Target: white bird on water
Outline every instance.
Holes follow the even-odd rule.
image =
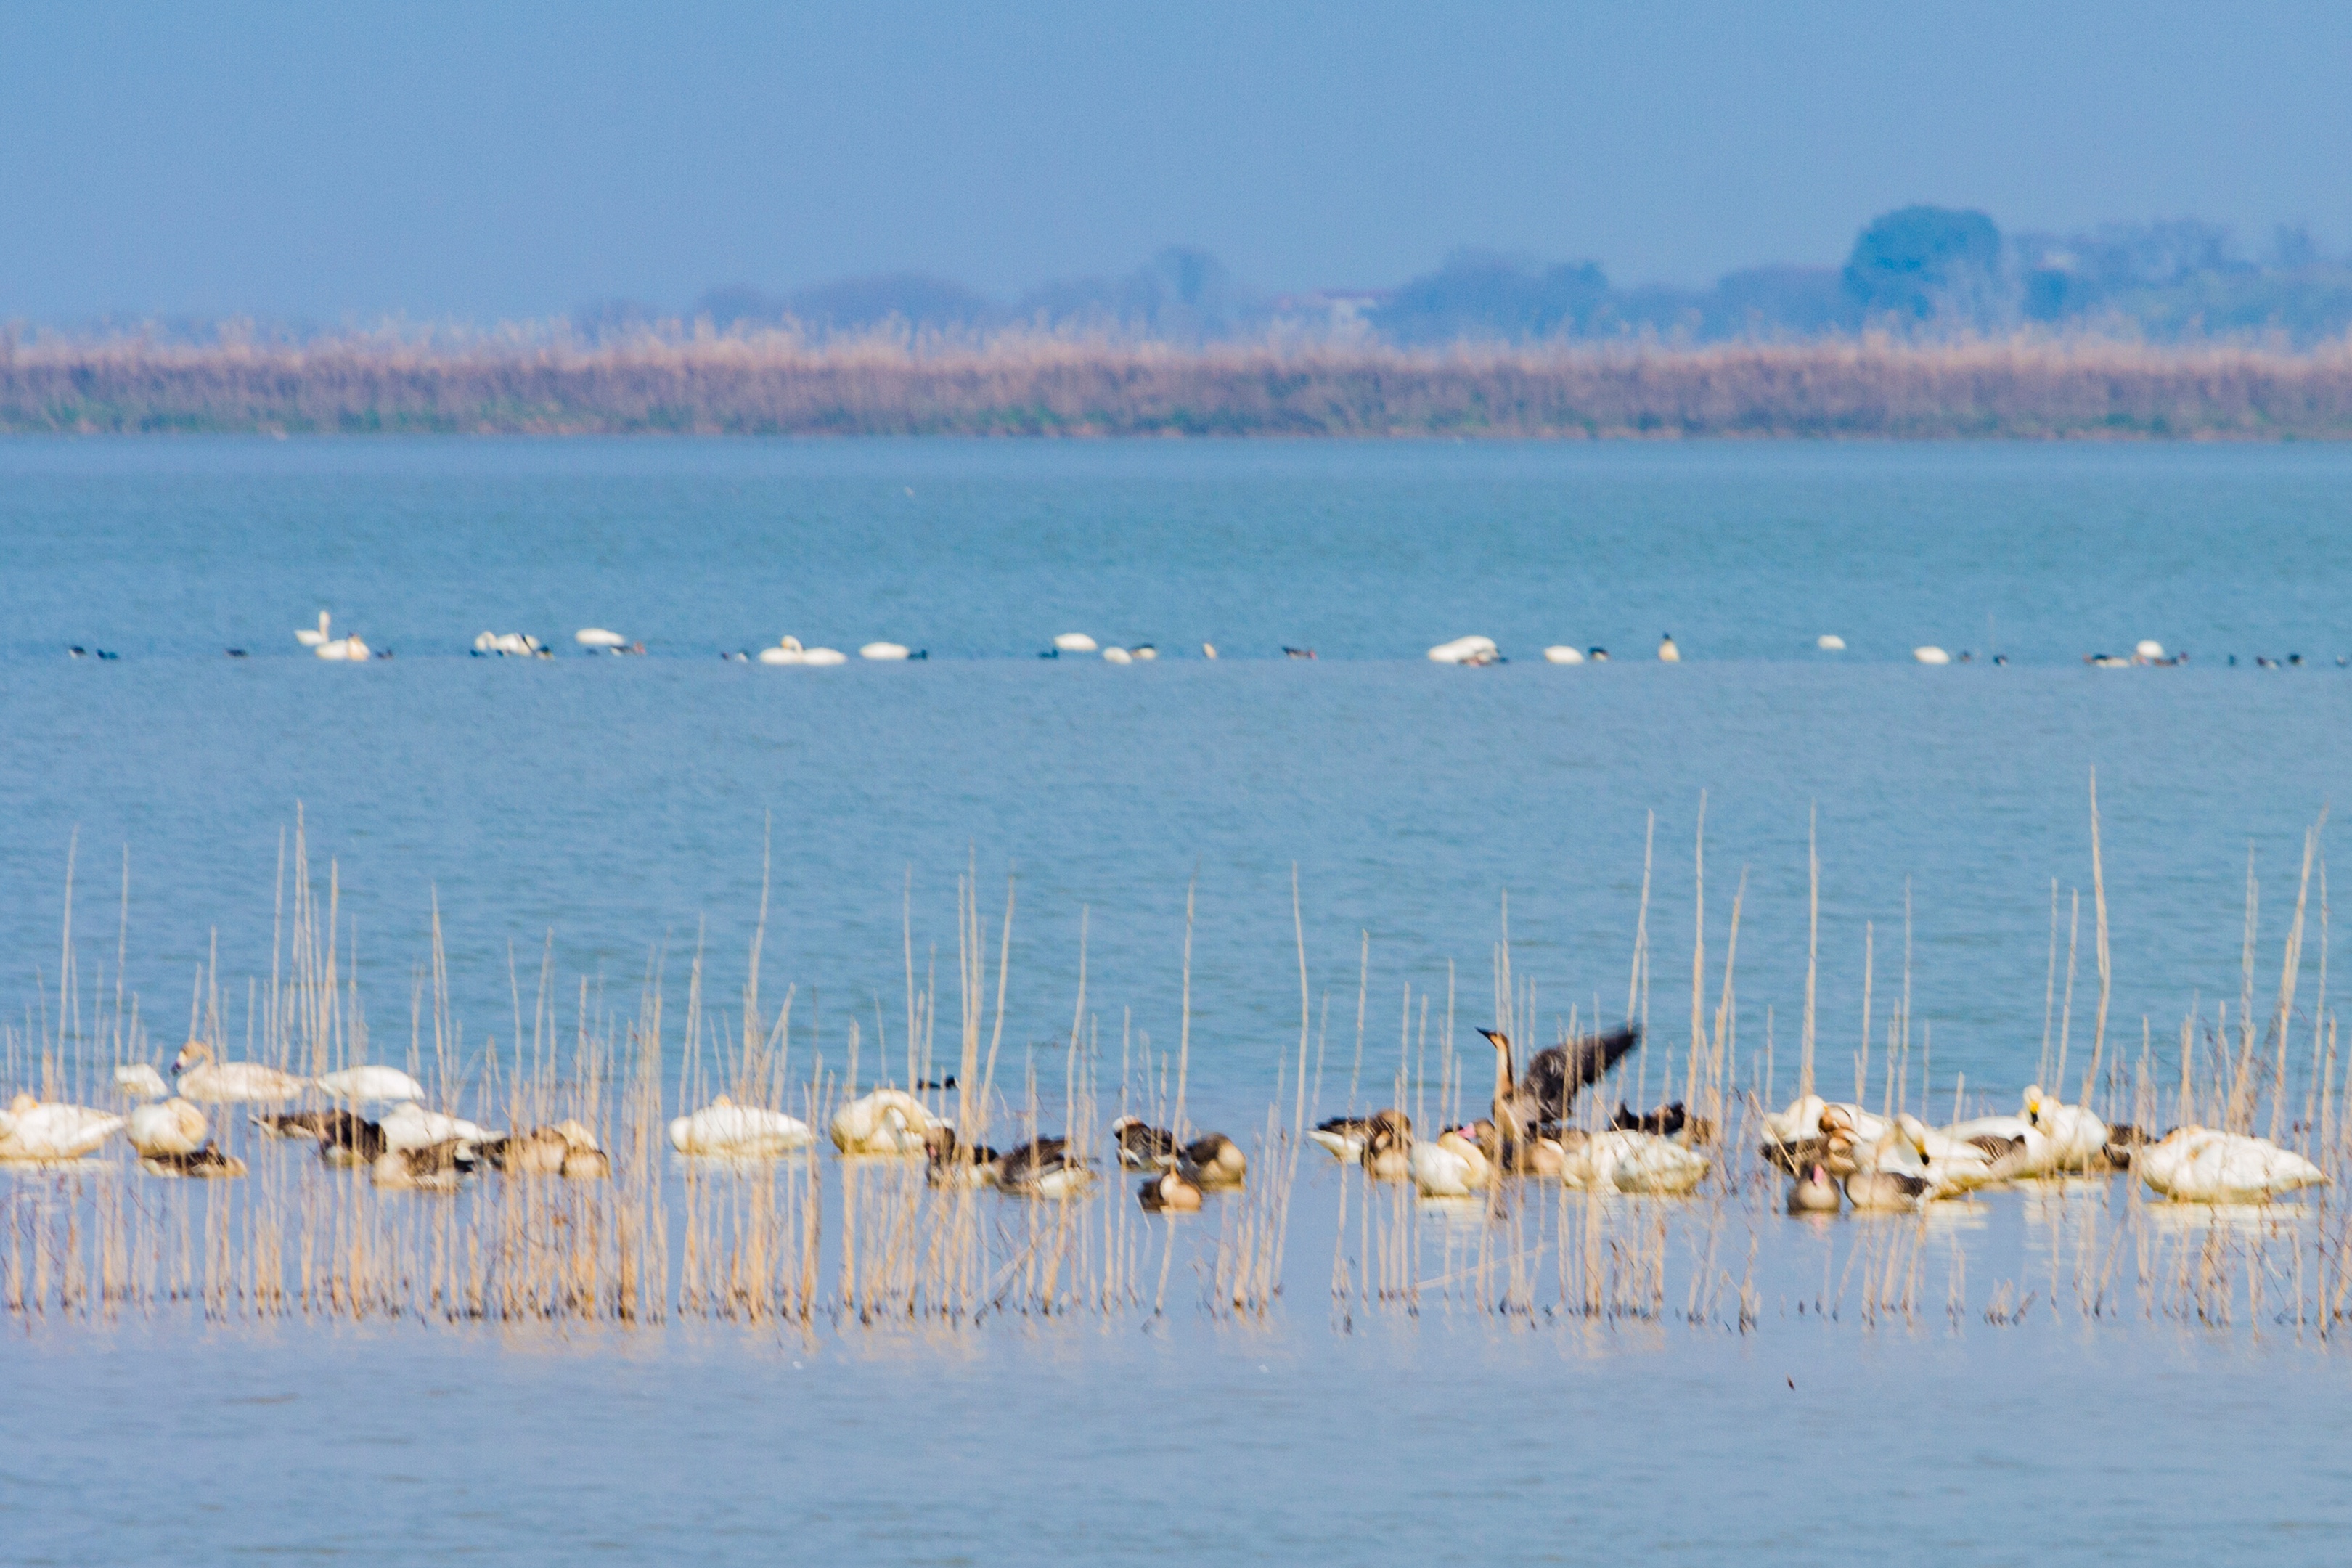
[[[1123,647],[1112,647],[1102,650],[1101,656],[1105,661],[1116,665],[1132,665],[1135,657]]]
[[[680,1154],[742,1158],[771,1157],[807,1146],[814,1138],[807,1124],[782,1112],[754,1106],[739,1106],[723,1093],[700,1110],[676,1119],[669,1123],[668,1135],[673,1146]]]
[[[110,1134],[125,1124],[122,1117],[76,1105],[37,1101],[28,1093],[20,1093],[0,1116],[0,1161],[42,1163],[76,1160],[96,1149]]]
[[[1547,662],[1567,665],[1578,665],[1586,662],[1586,656],[1582,650],[1572,646],[1563,645],[1547,646],[1543,650],[1543,656]]]
[[[331,619],[329,612],[322,610],[319,615],[317,627],[299,629],[294,634],[301,646],[316,648],[330,641],[330,625]]]
[[[1054,639],[1054,647],[1059,653],[1092,653],[1097,650],[1098,646],[1095,639],[1084,633],[1070,632],[1057,635]]]
[[[829,647],[804,648],[796,637],[785,636],[776,647],[761,649],[758,657],[761,663],[772,666],[829,667],[845,664],[846,655]]]
[[[1820,650],[1835,652],[1846,650],[1846,643],[1843,637],[1834,634],[1824,634],[1817,639],[1817,647]]]
[[[1433,662],[1476,667],[1495,663],[1499,657],[1496,644],[1489,637],[1472,634],[1430,647],[1427,656]]]
[[[627,639],[620,634],[600,626],[579,629],[574,635],[575,643],[583,647],[594,649],[617,649],[627,646]]]
[[[874,661],[902,661],[910,658],[911,650],[906,646],[887,641],[875,641],[863,646],[859,650],[860,658]]]
[[[212,1103],[282,1101],[295,1097],[311,1087],[309,1079],[253,1061],[216,1062],[210,1046],[204,1042],[191,1039],[176,1056],[173,1068],[181,1095],[194,1100]]]
[[[1662,640],[1657,651],[1657,658],[1663,662],[1675,663],[1680,661],[1681,654],[1670,633],[1662,633]]]
[[[358,636],[354,635],[337,639],[323,641],[316,645],[313,650],[318,658],[333,662],[363,662],[371,658],[371,649]]]
[[[424,1087],[407,1073],[384,1066],[364,1064],[321,1076],[316,1081],[318,1088],[333,1097],[357,1101],[387,1101],[419,1100],[425,1098]]]
[[[1951,663],[1951,656],[1940,647],[1927,645],[1915,647],[1912,654],[1916,663],[1931,666],[1944,666]]]

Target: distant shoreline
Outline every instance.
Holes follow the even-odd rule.
[[[1873,340],[1775,345],[1405,351],[1361,346],[1172,348],[1031,338],[951,350],[870,342],[818,347],[784,337],[637,343],[604,349],[512,345],[428,349],[346,339],[295,347],[171,347],[132,342],[17,346],[0,351],[0,433],[578,434],[1097,437],[1910,439],[2223,440],[2352,439],[2352,345],[2304,354],[2242,347],[2156,349],[2106,341],[2017,341],[1923,346]]]

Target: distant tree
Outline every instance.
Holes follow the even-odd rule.
[[[1814,337],[1853,323],[1854,310],[1844,293],[1839,270],[1829,267],[1767,266],[1734,271],[1720,278],[1705,304],[1704,331],[1707,337],[1725,339],[1777,339]]]
[[[884,274],[840,279],[796,292],[783,301],[785,314],[804,325],[824,332],[856,332],[896,322],[919,330],[960,330],[984,326],[1002,317],[1001,308],[985,297],[954,281],[919,274]]]
[[[1459,251],[1447,258],[1438,270],[1409,280],[1369,317],[1376,331],[1400,343],[1432,343],[1467,340],[1514,342],[1573,335],[1587,329],[1610,296],[1609,283],[1600,266],[1588,260],[1533,269],[1487,251]]]
[[[1880,216],[1860,233],[1841,278],[1846,297],[1867,317],[1894,317],[1911,321],[1927,321],[1940,317],[1981,320],[2001,273],[2002,249],[2000,233],[1990,218],[1980,212],[1915,205]]]
[[[1014,317],[1049,329],[1114,331],[1187,344],[1229,338],[1265,319],[1263,309],[1213,253],[1192,247],[1172,245],[1160,249],[1145,266],[1120,278],[1088,278],[1051,281],[1025,294],[1013,307]]]
[[[587,302],[574,308],[567,316],[572,330],[590,344],[603,344],[632,339],[652,329],[659,314],[655,307],[639,301],[615,299]]]
[[[688,313],[692,318],[708,318],[713,326],[723,331],[743,324],[772,324],[781,320],[786,311],[785,300],[748,283],[732,283],[709,289],[695,300]]]

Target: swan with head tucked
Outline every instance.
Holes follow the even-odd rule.
[[[848,1155],[924,1155],[926,1134],[946,1123],[929,1110],[916,1096],[898,1089],[880,1088],[839,1108],[829,1122],[829,1133],[838,1151]]]
[[[172,1068],[180,1095],[187,1099],[208,1103],[254,1102],[262,1103],[280,1102],[302,1094],[311,1087],[310,1080],[259,1063],[248,1061],[216,1061],[209,1044],[192,1038],[178,1054]]]
[[[113,1082],[118,1090],[142,1100],[159,1100],[171,1096],[171,1088],[152,1064],[142,1063],[118,1065],[113,1070]]]
[[[671,1121],[667,1132],[674,1150],[685,1155],[738,1158],[764,1158],[804,1148],[814,1140],[808,1124],[780,1111],[754,1106],[740,1106],[722,1093],[701,1110]]]
[[[498,1136],[472,1121],[431,1110],[414,1101],[404,1101],[382,1117],[378,1124],[389,1152],[416,1151],[452,1142],[464,1145],[469,1155],[476,1147]]]
[[[1424,1197],[1465,1197],[1479,1194],[1494,1184],[1494,1168],[1479,1146],[1460,1129],[1448,1129],[1434,1142],[1412,1143],[1407,1158],[1408,1171],[1418,1191]]]
[[[317,1088],[333,1097],[354,1101],[391,1101],[421,1100],[426,1097],[423,1086],[404,1071],[379,1065],[361,1065],[321,1076],[315,1080]]]
[[[2159,1142],[2135,1150],[2131,1166],[2153,1191],[2176,1202],[2216,1204],[2259,1203],[2305,1187],[2325,1184],[2328,1178],[2308,1159],[2265,1139],[2188,1126],[2175,1129]]]
[[[1612,1129],[1591,1134],[1578,1146],[1567,1149],[1568,1158],[1560,1175],[1564,1184],[1590,1191],[1613,1191],[1633,1194],[1685,1195],[1700,1184],[1710,1166],[1709,1158],[1669,1138],[1643,1131]]]
[[[140,1154],[149,1156],[193,1154],[205,1146],[208,1137],[207,1119],[201,1107],[182,1097],[143,1104],[131,1110],[127,1121],[128,1141]]]
[[[0,1162],[40,1163],[76,1160],[94,1151],[116,1130],[124,1125],[124,1117],[71,1104],[38,1101],[30,1093],[19,1093],[0,1116]]]

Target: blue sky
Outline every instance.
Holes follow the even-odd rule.
[[[1550,258],[1598,258],[1616,281],[1696,281],[1758,260],[1836,261],[1869,216],[1915,199],[1985,207],[2010,229],[2190,214],[2232,224],[2257,245],[2277,220],[2305,220],[2332,250],[2352,238],[2352,5],[2212,3],[1642,5],[1145,4],[0,4],[0,319],[150,310],[302,316],[541,317],[604,296],[677,305],[721,280],[783,289],[861,271],[925,269],[1003,294],[1049,277],[1125,270],[1170,241],[1205,246],[1246,280],[1276,289],[1395,282],[1467,244]]]

